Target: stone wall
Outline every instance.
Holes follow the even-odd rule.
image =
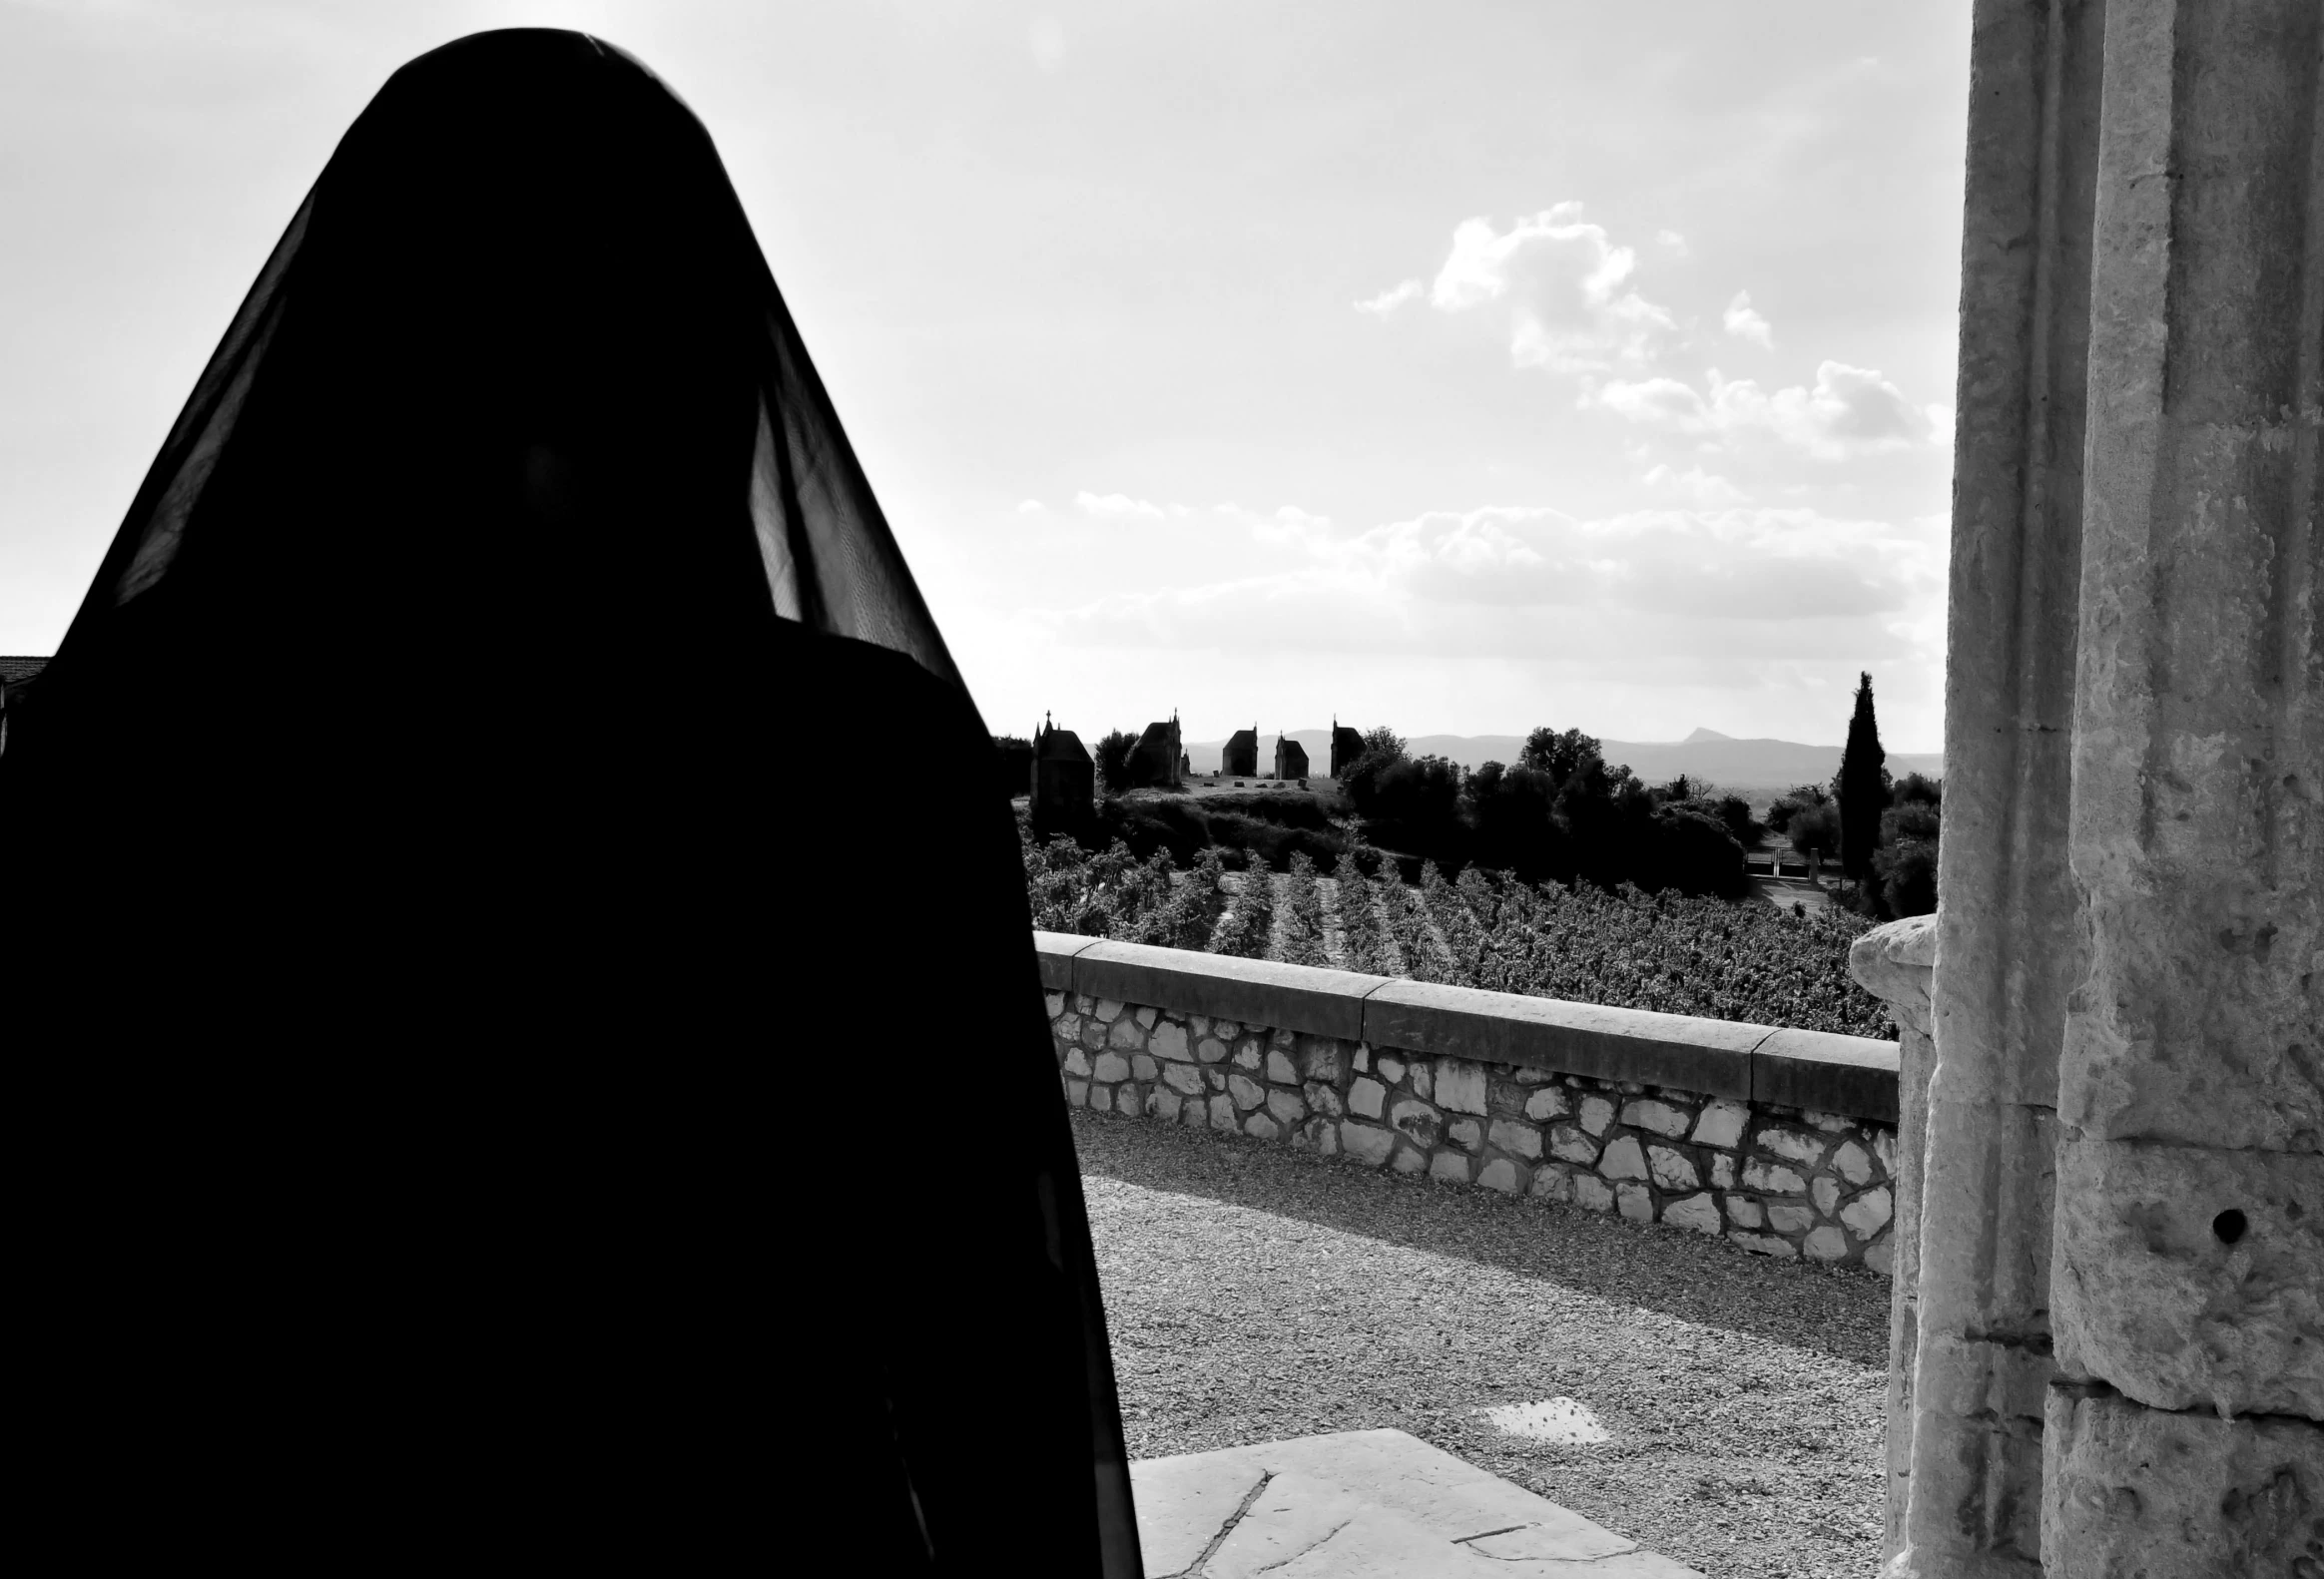
[[[1896,1044],[1426,984],[1039,932],[1036,936],[1060,1073],[1069,1102],[1098,1112],[1245,1135],[1448,1183],[1530,1195],[1728,1238],[1756,1253],[1892,1270],[1898,1059]]]

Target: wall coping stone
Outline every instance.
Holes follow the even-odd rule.
[[[1167,1008],[1246,1024],[1492,1063],[1516,1065],[1894,1123],[1898,1120],[1899,1044],[1868,1038],[1615,1007],[1144,945],[1035,930],[1041,980],[1046,989]]]
[[[1091,947],[1074,951],[1074,990],[1083,995],[1165,1007],[1219,1019],[1357,1041],[1364,1040],[1365,999],[1391,981],[1382,976],[1100,939]]]
[[[1034,929],[1033,933],[1040,978],[1044,989],[1071,992],[1076,991],[1072,963],[1079,954],[1103,941],[1099,938]]]
[[[1740,1099],[1750,1098],[1750,1051],[1770,1033],[1762,1026],[1400,979],[1383,987],[1366,1002],[1365,1040],[1431,1054],[1544,1068],[1611,1081],[1630,1081]]]

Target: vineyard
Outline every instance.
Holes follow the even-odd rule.
[[[1292,856],[1289,873],[1229,871],[1214,847],[1181,872],[1163,850],[1141,863],[1120,843],[1097,855],[1060,839],[1024,846],[1025,874],[1036,928],[1622,1007],[1893,1039],[1887,1012],[1847,973],[1847,948],[1872,922],[1836,909],[1798,916],[1769,904],[1589,886],[1530,885],[1471,866],[1452,881],[1427,864],[1417,886],[1397,881],[1392,866],[1369,878],[1344,854],[1327,877],[1304,855]]]

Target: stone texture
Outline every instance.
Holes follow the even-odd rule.
[[[1603,1097],[1582,1097],[1581,1102],[1581,1127],[1593,1135],[1602,1135],[1614,1125],[1614,1105]]]
[[[1729,1194],[1725,1199],[1726,1215],[1735,1226],[1749,1230],[1759,1230],[1765,1226],[1765,1210],[1753,1197]]]
[[[1573,1124],[1559,1124],[1552,1130],[1551,1154],[1562,1160],[1586,1166],[1595,1166],[1600,1149],[1599,1145]]]
[[[1804,1242],[1803,1249],[1808,1257],[1822,1262],[1837,1262],[1845,1259],[1849,1251],[1847,1237],[1841,1229],[1825,1224],[1809,1233]]]
[[[1383,1053],[1378,1056],[1376,1065],[1378,1074],[1381,1080],[1392,1087],[1403,1082],[1407,1071],[1407,1065],[1405,1060],[1393,1054]]]
[[[2180,1410],[2213,1405],[2237,1413],[2297,1414],[2324,1420],[2324,1156],[2087,1140],[2060,1148],[2057,1177],[2059,1244],[2053,1316],[2060,1359],[2072,1371],[2100,1376],[2116,1390],[2157,1409]]]
[[[1442,1182],[1456,1183],[1467,1183],[1469,1178],[1470,1160],[1456,1153],[1441,1151],[1432,1158],[1429,1170],[1431,1177]]]
[[[1434,1101],[1435,1070],[1433,1062],[1426,1058],[1416,1058],[1411,1062],[1409,1072],[1410,1088],[1415,1095],[1425,1101]]]
[[[1753,1160],[1744,1165],[1743,1184],[1745,1188],[1765,1194],[1785,1196],[1801,1195],[1806,1190],[1806,1181],[1790,1169]]]
[[[1594,1175],[1582,1174],[1574,1176],[1574,1203],[1592,1211],[1611,1212],[1614,1206],[1613,1187]]]
[[[1445,1059],[1441,1066],[1288,1030],[1243,1028],[1231,1048],[1203,1017],[1132,1002],[1117,1004],[1112,1022],[1085,1017],[1092,1031],[1129,1026],[1148,1039],[1145,1051],[1078,1049],[1062,1033],[1064,1019],[1081,1011],[1068,1001],[1053,1020],[1060,1072],[1071,1100],[1096,1111],[1239,1134],[1331,1155],[1345,1151],[1402,1173],[1460,1178],[1479,1187],[1589,1205],[1704,1232],[1719,1204],[1704,1189],[1735,1190],[1737,1152],[1678,1139],[1702,1133],[1747,1138],[1753,1109],[1738,1101],[1712,1102],[1683,1090],[1479,1061]],[[1871,1169],[1888,1131],[1849,1122],[1834,1134],[1833,1156],[1805,1187],[1832,1201],[1863,1196],[1837,1170],[1838,1147],[1853,1146],[1851,1167]],[[1486,1115],[1449,1114],[1386,1081],[1393,1074],[1472,1100],[1481,1092]],[[1867,1262],[1892,1236],[1879,1228],[1851,1239],[1850,1258]],[[1774,1233],[1747,1193],[1725,1219]],[[1802,1130],[1815,1116],[1771,1108],[1761,1119],[1776,1130]],[[1353,1103],[1355,1119],[1387,1120],[1349,1143],[1338,1123]],[[1602,1162],[1613,1175],[1577,1193],[1576,1175]],[[1582,1128],[1586,1117],[1619,1146],[1611,1155]],[[1817,1224],[1789,1217],[1795,1251]],[[1549,1115],[1549,1133],[1521,1116],[1528,1111]],[[1763,1182],[1787,1184],[1790,1174],[1772,1172]],[[1093,1080],[1099,1064],[1112,1080]]]
[[[1673,1139],[1686,1135],[1690,1126],[1690,1114],[1659,1100],[1640,1100],[1625,1104],[1621,1114],[1621,1123],[1646,1130]]]
[[[1662,1220],[1666,1223],[1705,1234],[1716,1235],[1721,1232],[1722,1224],[1717,1204],[1709,1193],[1700,1193],[1672,1203],[1664,1209]]]
[[[1763,1127],[1753,1139],[1753,1143],[1758,1149],[1811,1170],[1821,1161],[1827,1146],[1821,1138],[1778,1127]]]
[[[2276,1529],[2303,1476],[2281,1461],[2247,1484],[2224,1433],[2195,1436],[2180,1410],[2292,1414],[2310,1434],[2324,1417],[2318,1215],[2324,1204],[2324,657],[2317,621],[2324,393],[2324,10],[2312,0],[2108,0],[2092,218],[2089,373],[2068,845],[2082,955],[2058,1046],[2051,1316],[2060,1388],[2047,1419],[2044,1556],[2089,1572],[2115,1552],[2155,1573],[2324,1569],[2324,1528],[2302,1556]],[[2134,1523],[2157,1539],[2133,1558],[2119,1526]],[[2110,1522],[2087,1507],[2102,1492]]]
[[[1828,1218],[1834,1216],[1837,1211],[1841,1193],[1840,1183],[1830,1176],[1813,1179],[1810,1185],[1810,1195],[1819,1213]]]
[[[1539,1123],[1571,1112],[1564,1090],[1554,1086],[1547,1086],[1532,1092],[1527,1098],[1522,1111],[1527,1120]]]
[[[1540,1131],[1531,1125],[1506,1119],[1494,1119],[1489,1126],[1488,1136],[1491,1146],[1530,1161],[1539,1159],[1542,1154],[1542,1141]]]
[[[1345,1120],[1340,1127],[1340,1140],[1343,1151],[1348,1155],[1375,1166],[1388,1162],[1396,1143],[1394,1132],[1372,1126]]]
[[[1738,1146],[1750,1116],[1750,1110],[1745,1105],[1728,1100],[1717,1100],[1706,1106],[1698,1117],[1692,1136],[1695,1144],[1730,1149]]]
[[[1606,1147],[1599,1164],[1599,1172],[1607,1178],[1643,1180],[1649,1176],[1641,1144],[1634,1136],[1624,1135],[1617,1138]]]
[[[2222,1579],[2222,1575],[2307,1577],[2324,1571],[2324,1428],[2311,1421],[2274,1418],[2223,1420],[2208,1412],[2178,1413],[2152,1409],[2101,1391],[2061,1386],[2050,1391],[2046,1415],[2048,1452],[2041,1539],[2044,1572],[2052,1579]]]
[[[1301,1039],[1298,1061],[1302,1079],[1336,1084],[1347,1076],[1340,1043],[1329,1038],[1309,1036]]]
[[[1841,1208],[1839,1215],[1846,1228],[1859,1239],[1869,1240],[1890,1223],[1892,1216],[1892,1199],[1888,1189],[1873,1189]]]
[[[1860,1187],[1870,1182],[1874,1174],[1875,1165],[1872,1157],[1856,1142],[1850,1141],[1838,1148],[1832,1159],[1832,1165],[1849,1185]]]
[[[1732,1229],[1728,1233],[1729,1240],[1749,1251],[1783,1260],[1797,1259],[1798,1253],[1789,1240]]]
[[[1490,1161],[1479,1173],[1477,1182],[1480,1186],[1507,1193],[1515,1193],[1521,1188],[1517,1166],[1506,1158]]]
[[[1771,1203],[1765,1206],[1768,1225],[1774,1232],[1790,1237],[1804,1236],[1816,1227],[1816,1214],[1810,1207],[1790,1204]]]
[[[1437,1061],[1434,1102],[1443,1109],[1481,1116],[1486,1113],[1486,1078],[1483,1066],[1463,1059],[1442,1058]]]
[[[1408,1098],[1395,1103],[1390,1111],[1390,1121],[1393,1126],[1407,1135],[1422,1148],[1434,1148],[1443,1135],[1442,1116],[1430,1104],[1416,1098]]]
[[[1682,1153],[1664,1146],[1650,1146],[1647,1153],[1650,1172],[1655,1184],[1665,1190],[1675,1192],[1690,1192],[1700,1188],[1699,1174],[1692,1159]]]
[[[1101,1022],[1110,1023],[1116,1020],[1122,1013],[1124,1006],[1120,1001],[1109,999],[1098,999],[1090,1011]]]
[[[1066,1098],[1069,1106],[1079,1107],[1088,1105],[1089,1082],[1080,1078],[1066,1081]]]

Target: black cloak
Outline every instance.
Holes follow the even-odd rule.
[[[0,757],[10,950],[4,986],[17,1180],[18,1541],[103,1558],[156,1550],[265,1568],[551,1558],[632,1567],[1136,1576],[1139,1558],[1090,1238],[1040,999],[1012,824],[991,786],[990,745],[803,346],[705,130],[636,60],[581,34],[511,30],[463,39],[399,70],[345,136],[230,325]]]

